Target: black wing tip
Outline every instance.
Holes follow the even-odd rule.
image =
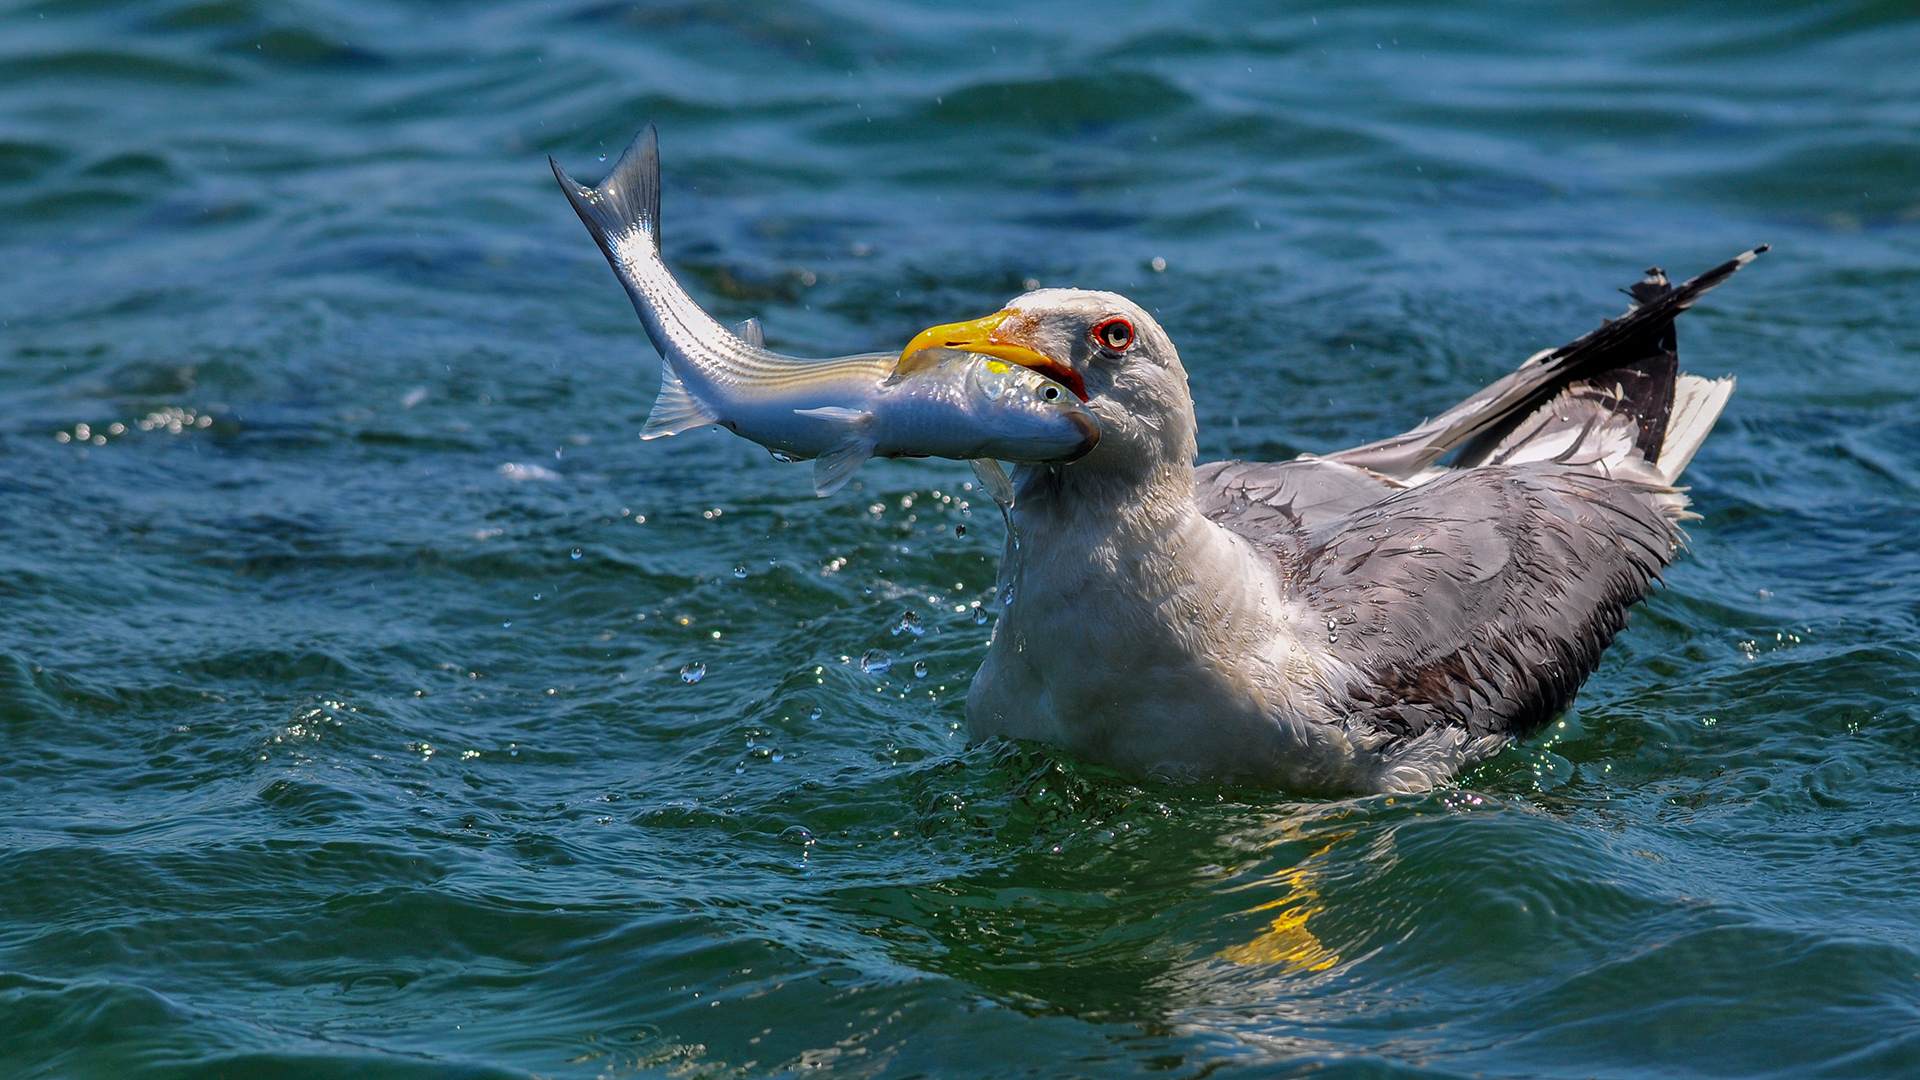
[[[1762,254],[1772,249],[1770,244],[1762,244],[1703,272],[1675,287],[1670,294],[1674,314],[1686,310],[1702,295],[1721,284],[1735,273],[1754,261]]]

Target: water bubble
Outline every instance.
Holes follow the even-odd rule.
[[[780,839],[787,843],[802,846],[810,846],[815,843],[815,839],[809,830],[803,826],[795,825],[786,828],[780,835]]]
[[[957,537],[964,537],[967,533],[967,526],[963,523],[956,524],[954,531]]]
[[[914,609],[906,609],[896,620],[890,629],[891,635],[897,637],[903,634],[909,634],[915,637],[919,637],[925,635],[926,629],[920,615]]]
[[[860,665],[863,672],[871,675],[882,674],[890,670],[893,661],[891,655],[882,650],[875,649],[865,652],[860,659]]]
[[[922,679],[926,678],[929,672],[928,665],[923,661],[917,661],[913,666],[913,673],[915,678]]]
[[[747,568],[743,565],[737,565],[733,571],[733,576],[737,579],[745,579],[748,575]]]
[[[821,719],[823,715],[823,709],[816,706],[810,710],[809,717],[810,721],[817,721]]]
[[[686,664],[679,670],[679,677],[684,683],[693,684],[700,682],[705,676],[708,670],[703,662],[694,661]]]
[[[574,560],[578,560],[582,558],[583,554],[581,549],[575,547],[570,554],[570,558]]]

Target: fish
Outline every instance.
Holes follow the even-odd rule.
[[[1036,464],[1072,462],[1092,450],[1101,436],[1096,418],[1071,390],[1035,370],[976,353],[937,346],[912,353],[869,353],[829,359],[795,358],[768,350],[757,319],[729,329],[703,310],[675,278],[661,255],[658,135],[648,122],[598,187],[579,184],[550,157],[555,178],[631,298],[647,335],[663,359],[660,393],[640,437],[652,440],[714,423],[765,447],[781,460],[814,460],[814,488],[821,498],[837,492],[870,457],[932,457]]]

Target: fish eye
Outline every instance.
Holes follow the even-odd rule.
[[[1060,391],[1058,387],[1052,385],[1044,386],[1041,392],[1044,399],[1050,402],[1058,400],[1060,396]]]
[[[1133,343],[1135,332],[1131,323],[1125,319],[1116,317],[1104,320],[1092,327],[1089,333],[1095,344],[1114,352],[1124,351]]]

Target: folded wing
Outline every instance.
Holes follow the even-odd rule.
[[[1391,741],[1416,738],[1436,728],[1457,728],[1472,739],[1522,734],[1564,709],[1675,549],[1679,533],[1660,489],[1608,479],[1578,467],[1532,462],[1521,466],[1464,471],[1400,492],[1356,515],[1298,530],[1273,548],[1289,588],[1327,629],[1328,651],[1352,677],[1337,688],[1335,707],[1362,729]]]

